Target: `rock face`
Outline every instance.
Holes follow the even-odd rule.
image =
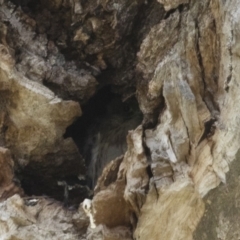
[[[230,1],[149,0],[49,1],[42,0],[10,1],[0,0],[0,200],[0,235],[2,239],[102,239],[106,240],[155,239],[173,240],[198,239],[239,239],[238,210],[239,163],[235,160],[239,147],[240,138],[239,121],[239,55],[240,13],[237,0]]]
[[[1,186],[0,199],[3,201],[9,197],[10,197],[15,194],[19,194],[22,195],[23,193],[22,189],[19,187],[16,181],[16,179],[14,179],[14,164],[12,158],[11,160],[10,152],[8,149],[1,147],[0,148],[0,156],[1,174],[0,172]]]
[[[35,198],[23,199],[18,196],[20,195],[14,195],[6,200],[5,202],[0,204],[0,208],[2,213],[1,218],[1,225],[0,232],[2,239],[11,239],[14,235],[19,239],[58,239],[64,236],[64,239],[79,239],[79,234],[72,220],[74,217],[72,212],[66,210],[60,205],[48,199],[40,198]],[[80,218],[82,216],[80,214],[76,217]]]
[[[230,169],[226,176],[226,180],[227,184],[222,184],[217,188],[208,193],[204,199],[205,204],[206,208],[205,213],[198,226],[194,234],[194,239],[198,240],[199,239],[237,239],[239,238],[239,166],[238,162],[239,158],[239,151],[236,156],[236,160],[230,165]]]

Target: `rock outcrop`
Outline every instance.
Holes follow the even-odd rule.
[[[38,0],[12,1],[0,0],[0,220],[0,239],[72,239],[136,240],[231,239],[239,239],[238,213],[240,207],[238,197],[239,175],[238,152],[240,140],[239,119],[239,55],[240,13],[237,0],[230,1],[145,0],[53,1]]]

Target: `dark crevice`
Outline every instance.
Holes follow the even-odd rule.
[[[204,96],[203,94],[202,99],[209,111],[215,116],[214,111],[219,109],[216,103],[215,102],[211,92],[207,89],[207,84],[205,80],[205,70],[202,57],[199,43],[201,36],[199,27],[198,22],[198,20],[196,20],[195,23],[195,28],[197,32],[196,41],[196,49],[198,61],[200,69],[200,73],[203,84],[204,92]]]
[[[15,11],[19,6],[23,11],[24,12],[28,14],[31,14],[31,12],[36,11],[38,8],[39,10],[40,5],[40,1],[38,0],[9,0],[16,6]]]
[[[198,21],[196,20],[195,24],[195,28],[197,32],[196,41],[196,48],[197,54],[200,70],[201,78],[203,82],[204,90],[206,90],[205,74],[204,68],[203,61],[200,48],[199,44],[200,36],[201,38],[199,26],[198,23]]]
[[[162,113],[163,114],[167,107],[165,99],[163,95],[163,90],[162,88],[162,92],[160,96],[160,101],[159,101],[160,103],[156,109],[155,114],[156,114],[155,119],[154,123],[155,122],[154,128],[161,123],[160,121]]]
[[[216,126],[215,128],[215,125],[216,119],[211,119],[204,124],[205,129],[203,134],[199,141],[200,144],[204,139],[209,138],[214,134]]]
[[[152,178],[152,183],[155,191],[156,193],[157,199],[159,198],[159,194],[158,189],[155,182],[154,175],[152,171],[150,159],[151,159],[150,153],[150,149],[145,145],[144,147],[145,151],[145,153],[147,157],[149,164],[146,169],[149,179],[150,182]],[[149,192],[150,188],[150,184],[147,184],[146,195]]]
[[[138,51],[143,39],[144,39],[146,35],[152,27],[161,22],[161,21],[164,17],[165,10],[164,12],[163,6],[154,0],[150,0],[147,4],[142,4],[139,9],[138,13],[135,17],[133,22],[133,26],[132,30],[131,35],[129,35],[127,39],[130,41],[135,50],[135,52]]]
[[[229,86],[226,86],[225,89],[226,92],[229,92]]]
[[[79,174],[79,170],[83,166],[79,166],[80,162],[67,163],[57,166],[55,164],[49,165],[49,163],[42,163],[30,162],[24,169],[18,168],[18,170],[15,174],[21,183],[21,187],[23,188],[26,195],[31,196],[45,196],[50,197],[62,202],[67,206],[73,206],[77,207],[85,198],[89,197],[90,192],[86,186],[86,180],[80,176],[84,176],[84,171],[82,175]],[[66,196],[66,189],[68,192],[68,196]],[[75,168],[72,168],[71,164],[73,164]],[[65,183],[65,186],[62,184]]]
[[[173,9],[172,9],[166,12],[164,17],[165,21],[167,19],[174,13],[179,9],[177,8]]]
[[[146,143],[144,139],[145,139],[145,131],[143,130],[142,144],[143,146],[145,155],[147,159],[148,164],[146,170],[147,173],[149,178],[149,183],[151,180],[152,179],[154,187],[155,191],[156,190],[157,197],[158,199],[159,195],[155,182],[154,177],[154,175],[152,171],[151,165],[152,161],[151,152],[150,148],[146,145]],[[150,189],[150,184],[147,184],[146,193],[147,194]]]
[[[143,121],[143,128],[144,130],[149,129],[153,129],[157,127],[161,122],[160,123],[161,116],[164,112],[166,108],[166,104],[165,99],[163,95],[163,92],[161,92],[160,97],[158,99],[154,99],[154,102],[159,103],[152,111],[152,113],[148,115],[146,114],[145,113],[145,117]],[[151,100],[148,101],[151,102]]]
[[[149,177],[149,179],[153,177],[153,175],[152,170],[150,165],[149,164],[146,170],[147,170],[147,173]]]
[[[100,118],[107,114],[107,105],[112,101],[113,101],[116,96],[111,90],[111,85],[107,85],[102,88],[98,90],[98,91],[86,104],[82,106],[82,109],[83,115],[75,121],[72,125],[68,127],[65,134],[64,133],[64,138],[71,137],[72,137],[76,144],[79,148],[80,152],[83,152],[83,142],[87,135],[89,126],[93,125],[97,120],[96,118]],[[120,95],[116,97],[121,101]]]
[[[189,9],[189,4],[181,4],[176,8],[172,9],[166,12],[164,16],[164,19],[167,19],[173,14],[177,11],[179,11],[179,13],[181,13],[186,10]]]
[[[111,84],[103,87],[82,107],[83,115],[66,130],[64,137],[72,137],[78,147],[80,152],[84,158],[87,168],[87,180],[89,187],[93,189],[100,174],[104,167],[108,162],[125,153],[127,147],[126,142],[126,138],[128,131],[136,128],[142,121],[142,113],[140,112],[136,98],[133,96],[124,102],[123,103],[121,95],[113,93]]]
[[[229,90],[229,86],[227,85],[231,82],[232,78],[232,73],[233,69],[232,64],[232,50],[233,34],[233,30],[231,25],[231,42],[229,43],[228,50],[230,58],[229,74],[227,78],[227,80],[225,84],[226,85],[225,87],[225,91],[228,92]]]
[[[141,44],[146,35],[153,26],[161,22],[163,18],[165,12],[161,4],[160,4],[154,0],[150,0],[147,4],[142,4],[138,7],[138,11],[133,20],[132,27],[131,31],[123,38],[117,42],[117,48],[119,48],[119,54],[121,54],[118,58],[121,63],[118,68],[112,66],[108,59],[104,59],[109,67],[105,70],[103,70],[98,78],[98,80],[101,84],[105,83],[106,84],[113,83],[117,79],[122,77],[121,81],[127,85],[131,82],[130,88],[134,86],[136,81],[135,69],[137,61],[136,58]],[[119,87],[119,91],[126,91],[122,83]]]

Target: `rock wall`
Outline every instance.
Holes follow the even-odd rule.
[[[239,122],[239,75],[238,71],[239,51],[238,45],[240,13],[238,9],[239,1],[205,0],[201,1],[179,0],[144,0],[79,1],[75,0],[51,1],[40,0],[12,1],[0,0],[0,9],[0,197],[0,238],[5,239],[101,239],[109,240],[150,239],[154,240],[189,239],[239,239],[237,219],[238,205],[238,160],[233,161],[239,148],[240,137]],[[128,101],[135,98],[142,113],[143,120],[127,126],[121,122],[110,123],[109,107],[124,115],[135,116]],[[93,169],[97,166],[105,167],[94,188],[90,190],[86,180],[90,176],[87,156],[83,152],[88,138]],[[102,96],[93,104],[89,103],[101,90],[107,88],[106,94],[113,97]],[[106,152],[110,150],[120,154],[114,159],[106,160]],[[116,139],[120,132],[125,134],[130,130],[125,138]],[[94,134],[87,128],[95,124]],[[119,106],[115,101],[121,99]]]

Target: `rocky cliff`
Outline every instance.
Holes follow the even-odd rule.
[[[240,17],[239,1],[209,0],[95,0],[91,1],[79,0],[10,0],[0,0],[0,205],[0,239],[12,240],[49,239],[157,240],[240,239],[239,216],[240,211],[239,194],[239,157],[237,153],[240,145],[240,98],[240,75],[238,66],[240,51],[238,42]]]

